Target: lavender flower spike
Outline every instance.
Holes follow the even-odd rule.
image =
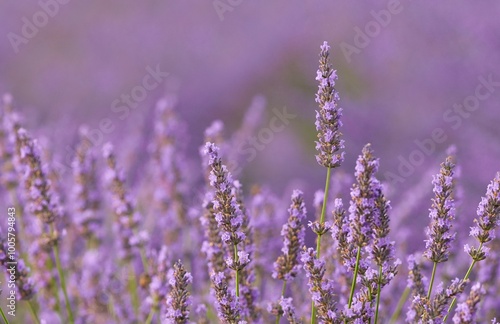
[[[341,323],[341,319],[337,316],[337,310],[331,281],[324,279],[325,271],[325,261],[316,258],[316,253],[314,249],[310,248],[303,251],[301,255],[301,260],[308,279],[309,292],[311,293],[314,304],[317,310],[317,319],[326,323]]]
[[[169,283],[171,287],[171,290],[167,298],[167,323],[178,324],[183,324],[188,323],[189,317],[189,311],[190,299],[188,290],[188,286],[192,281],[192,275],[186,271],[180,260],[179,259],[169,273]]]
[[[207,142],[205,146],[205,154],[209,159],[208,163],[211,168],[211,172],[209,178],[211,186],[215,189],[215,198],[213,202],[213,207],[216,212],[215,217],[222,230],[222,240],[227,244],[231,244],[236,245],[240,243],[245,239],[245,235],[241,229],[243,222],[243,214],[235,196],[232,194],[233,182],[232,177],[227,168],[222,162],[219,156],[219,149],[215,144]]]
[[[316,157],[317,162],[321,165],[328,168],[334,168],[340,166],[344,159],[344,152],[339,153],[344,147],[344,141],[340,138],[342,134],[338,129],[343,125],[340,119],[342,115],[342,109],[338,107],[339,96],[334,87],[337,79],[336,71],[334,70],[329,62],[329,50],[330,46],[325,41],[321,47],[319,66],[316,79],[319,83],[315,101],[319,104],[319,110],[316,111],[316,120],[315,125],[318,132],[316,144],[316,149],[318,153]]]
[[[453,322],[456,324],[469,324],[476,323],[476,316],[478,305],[481,300],[481,297],[486,293],[484,289],[480,283],[476,283],[472,288],[470,293],[467,299],[463,302],[458,304],[456,312],[453,318]]]
[[[223,272],[213,273],[211,276],[213,287],[217,301],[217,307],[218,315],[222,322],[226,324],[233,324],[240,323],[240,309],[235,297],[233,293],[229,289],[227,283],[227,279]]]
[[[452,157],[450,155],[441,165],[440,173],[433,178],[433,181],[435,198],[433,198],[429,216],[431,219],[431,225],[425,230],[428,237],[426,241],[426,250],[424,254],[427,258],[436,263],[444,262],[448,260],[451,244],[454,240],[456,234],[451,232],[452,223],[455,218],[455,205],[453,196],[454,178],[454,171],[455,165],[452,161]]]
[[[376,200],[381,190],[380,182],[375,177],[375,173],[378,171],[379,163],[378,159],[375,159],[369,143],[363,149],[361,155],[357,158],[355,175],[356,181],[351,190],[351,201],[349,209],[349,221],[351,225],[351,232],[349,236],[349,242],[359,247],[367,246],[372,241],[373,228],[373,224],[377,211]]]
[[[282,250],[283,254],[279,256],[277,260],[274,264],[273,278],[275,278],[286,281],[292,280],[297,274],[299,265],[298,264],[298,257],[300,252],[300,248],[304,245],[305,228],[304,227],[303,222],[306,217],[306,210],[302,192],[298,190],[295,190],[292,195],[292,203],[289,209],[289,218],[287,223],[283,225],[281,233],[284,240],[284,244]]]
[[[477,226],[471,227],[470,235],[476,237],[480,243],[487,243],[495,238],[495,230],[500,224],[500,172],[497,173],[495,178],[487,187],[486,197],[482,198],[477,210],[478,217],[474,221]]]

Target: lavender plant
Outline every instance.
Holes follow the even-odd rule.
[[[463,244],[458,233],[469,222],[457,206],[456,186],[459,181],[454,156],[448,156],[431,182],[433,195],[422,253],[410,251],[402,236],[405,219],[397,219],[397,232],[392,239],[394,215],[389,199],[393,192],[377,178],[380,163],[370,144],[365,145],[353,166],[346,166],[339,96],[336,89],[337,75],[330,63],[330,46],[325,42],[320,48],[316,120],[316,161],[327,169],[325,188],[313,194],[307,190],[287,190],[283,199],[264,185],[249,184],[239,146],[261,125],[265,102],[260,96],[254,99],[241,129],[229,135],[221,121],[215,121],[205,130],[200,162],[190,158],[186,127],[177,112],[177,96],[169,95],[159,101],[154,110],[155,118],[147,147],[148,154],[128,163],[110,143],[103,145],[101,158],[97,155],[89,128],[81,127],[70,176],[59,174],[55,165],[57,154],[29,135],[22,126],[11,96],[3,96],[0,113],[0,196],[16,214],[16,224],[0,223],[0,265],[8,270],[0,281],[14,284],[17,301],[23,306],[19,317],[23,323],[229,323],[401,323],[495,323],[499,315],[500,240],[496,236],[500,222],[500,171],[493,179],[480,202],[469,237],[478,243],[465,242],[465,253],[454,247]],[[403,201],[397,210],[417,215],[416,201]],[[0,315],[7,324],[11,319],[2,304]],[[346,181],[352,182],[349,196],[342,190]],[[12,251],[11,234],[16,233],[16,252]],[[315,235],[315,242],[307,236],[306,223]],[[471,258],[470,264],[461,263],[463,255]],[[466,273],[461,279],[454,278],[459,271]],[[397,257],[408,260],[404,267]],[[136,165],[128,170],[121,165]],[[308,203],[314,212],[308,215]],[[354,174],[353,182],[346,174]]]

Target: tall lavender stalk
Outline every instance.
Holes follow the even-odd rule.
[[[208,157],[208,163],[211,168],[210,177],[210,183],[215,191],[215,196],[213,202],[213,207],[215,211],[215,217],[221,229],[221,237],[223,242],[231,247],[233,251],[233,255],[227,259],[227,266],[235,271],[236,298],[240,296],[240,272],[249,262],[248,253],[243,250],[238,250],[238,245],[244,241],[246,236],[242,229],[244,219],[240,206],[234,193],[232,176],[228,171],[226,166],[222,164],[221,158],[219,156],[219,149],[215,144],[206,142],[204,154]]]
[[[354,262],[354,271],[348,303],[348,307],[351,308],[358,276],[359,273],[363,273],[366,268],[361,259],[362,249],[372,243],[374,232],[374,224],[378,211],[376,202],[381,192],[381,186],[379,181],[375,178],[375,174],[378,170],[379,164],[378,160],[373,155],[370,144],[366,144],[357,160],[355,175],[356,181],[351,190],[351,200],[349,210],[349,214],[350,230],[348,236],[348,242],[357,248]]]
[[[189,295],[188,286],[192,281],[192,277],[190,273],[186,271],[180,260],[174,264],[173,269],[170,270],[168,275],[171,288],[171,290],[167,298],[167,312],[166,317],[168,323],[184,324],[188,323],[189,317],[189,306],[191,302]]]
[[[433,191],[435,195],[432,201],[432,205],[429,216],[431,220],[431,224],[426,230],[427,235],[425,256],[434,263],[430,282],[426,298],[430,299],[436,272],[437,265],[448,260],[451,243],[455,240],[456,233],[451,232],[452,227],[452,223],[455,218],[455,204],[453,195],[454,179],[454,171],[455,165],[452,161],[454,157],[450,156],[441,165],[440,173],[434,177],[432,182],[434,186]]]
[[[341,138],[342,133],[339,130],[342,125],[341,119],[342,113],[342,109],[338,106],[339,96],[334,87],[337,79],[336,71],[332,69],[329,59],[329,51],[330,47],[326,40],[321,47],[319,64],[316,79],[319,83],[315,100],[318,104],[319,108],[316,112],[316,120],[315,124],[317,132],[316,150],[319,151],[315,158],[319,164],[327,168],[327,172],[322,210],[319,222],[315,228],[321,228],[325,221],[326,210],[332,169],[340,166],[344,159],[344,152],[338,152],[344,148],[344,142]],[[328,231],[316,231],[317,236],[316,251],[317,258],[320,258],[321,248],[321,237]],[[315,323],[316,309],[312,302],[311,319],[311,323]]]
[[[46,174],[42,167],[42,164],[36,141],[32,140],[24,129],[21,128],[16,131],[16,151],[22,165],[19,169],[25,171],[24,175],[25,187],[29,201],[28,210],[42,221],[44,234],[42,238],[45,243],[44,246],[53,251],[60,282],[64,297],[69,322],[74,324],[74,318],[69,298],[67,291],[65,278],[61,263],[58,246],[59,242],[59,233],[55,226],[55,222],[60,214],[60,210],[51,191],[50,182],[47,178]]]
[[[289,210],[289,217],[287,223],[283,225],[281,233],[283,237],[283,246],[282,250],[283,254],[279,256],[277,260],[274,264],[273,278],[278,279],[283,281],[283,285],[280,299],[280,303],[276,304],[275,310],[276,316],[276,323],[279,323],[281,317],[285,313],[282,307],[284,301],[287,283],[293,280],[296,276],[300,267],[299,260],[300,249],[304,244],[305,229],[303,223],[306,218],[306,210],[302,192],[296,189],[292,195],[292,202]],[[293,309],[290,300],[285,303],[288,305],[288,312],[292,315]]]
[[[464,250],[471,256],[472,261],[463,279],[465,282],[469,277],[475,264],[483,260],[487,257],[490,248],[483,246],[495,238],[495,230],[500,224],[500,171],[492,181],[487,187],[486,196],[482,198],[477,209],[478,218],[473,221],[477,225],[471,228],[470,235],[476,238],[479,243],[479,247],[470,247],[467,243],[464,247]],[[445,321],[456,302],[456,298],[454,298],[449,306],[448,311],[444,319]]]

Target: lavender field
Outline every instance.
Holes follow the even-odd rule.
[[[492,0],[479,3],[413,1],[325,2],[217,0],[201,3],[167,2],[42,0],[30,3],[7,1],[0,3],[0,243],[0,323],[496,323],[500,323],[500,81],[500,5]]]

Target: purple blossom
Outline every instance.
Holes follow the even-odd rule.
[[[208,157],[209,166],[211,167],[210,180],[210,185],[215,189],[215,196],[213,201],[213,205],[215,213],[215,217],[222,231],[222,240],[227,244],[237,245],[245,239],[245,235],[241,229],[243,222],[243,214],[235,196],[232,192],[233,188],[233,183],[231,175],[228,171],[226,166],[222,164],[221,160],[218,153],[219,149],[215,144],[206,142],[204,154]]]
[[[166,318],[168,323],[188,323],[189,319],[189,307],[191,303],[191,299],[189,295],[188,286],[192,281],[192,277],[190,273],[186,271],[180,260],[174,264],[173,269],[170,270],[168,274],[168,280],[171,290],[166,300],[167,310]]]
[[[356,181],[351,190],[351,200],[349,210],[350,233],[349,234],[348,241],[358,247],[363,247],[367,245],[372,241],[373,233],[373,222],[379,217],[377,216],[378,210],[376,204],[377,197],[381,191],[381,186],[379,181],[375,178],[375,174],[378,170],[379,164],[378,159],[375,159],[369,143],[363,149],[361,154],[358,158],[356,164],[356,170],[355,175]]]
[[[342,134],[339,129],[342,125],[341,119],[342,113],[342,109],[338,107],[339,96],[334,87],[337,78],[336,71],[332,69],[329,59],[329,45],[325,41],[321,47],[319,66],[316,79],[319,83],[316,98],[319,108],[316,112],[316,120],[315,125],[318,132],[316,144],[316,149],[318,153],[316,157],[317,162],[321,165],[328,168],[334,168],[340,166],[344,159],[344,152],[339,153],[344,147],[344,140],[340,139]]]
[[[453,188],[454,190],[454,179],[455,175],[454,171],[455,165],[452,160],[452,156],[449,156],[441,165],[440,173],[434,177],[432,182],[434,186],[433,191],[435,195],[432,201],[432,205],[429,216],[431,219],[431,223],[426,229],[426,235],[427,235],[425,256],[432,261],[438,263],[444,262],[448,260],[451,245],[455,238],[456,233],[451,232],[453,222],[455,218],[455,206]]]
[[[283,246],[282,250],[283,254],[279,256],[277,260],[274,264],[273,278],[288,281],[293,280],[297,274],[300,266],[298,262],[299,254],[301,248],[304,244],[305,230],[303,222],[306,218],[306,210],[302,192],[298,190],[295,190],[292,195],[292,202],[288,211],[290,215],[286,224],[283,225],[281,233],[283,237]]]
[[[318,319],[330,323],[335,323],[339,322],[336,313],[336,304],[333,291],[332,282],[324,278],[325,272],[325,261],[316,258],[316,251],[312,248],[304,250],[301,255],[301,260],[308,279],[308,287],[318,313],[317,314]]]
[[[478,305],[481,300],[483,295],[486,293],[484,289],[479,282],[472,286],[471,291],[467,299],[463,302],[458,304],[453,319],[453,323],[458,324],[469,324],[476,323],[476,316],[478,309]]]
[[[478,218],[474,219],[475,226],[471,228],[470,235],[476,237],[480,243],[486,243],[495,238],[495,230],[500,224],[500,173],[497,174],[494,180],[488,185],[487,189],[486,196],[482,198],[477,210]]]

